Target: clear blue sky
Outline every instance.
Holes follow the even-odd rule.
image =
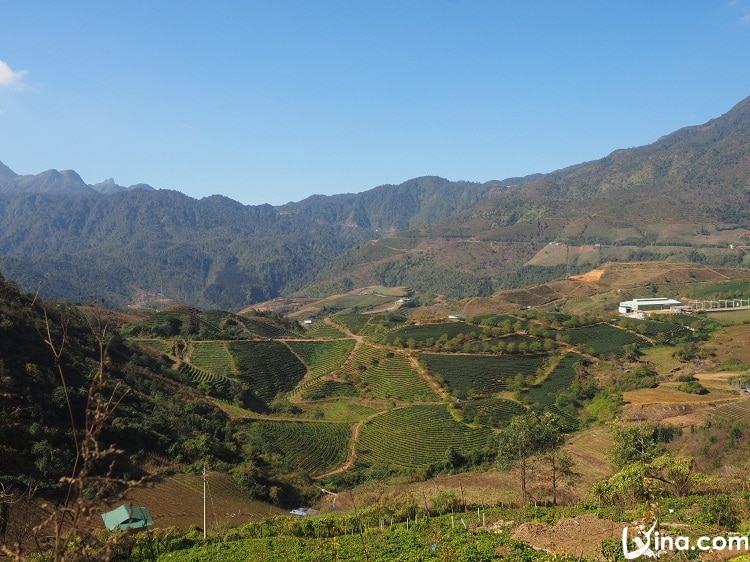
[[[722,114],[750,94],[750,0],[408,0],[86,1],[0,0],[0,160],[20,174],[35,174],[51,168],[76,170],[88,184],[112,177],[122,186],[142,182],[199,197],[219,193],[247,204],[296,202],[310,195],[357,192],[423,175],[438,175],[454,180],[484,181],[553,170],[606,155],[613,150],[647,144],[683,126],[699,124]]]

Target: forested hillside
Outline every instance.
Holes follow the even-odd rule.
[[[316,197],[280,207],[244,206],[221,195],[195,200],[175,191],[135,189],[106,195],[65,191],[26,192],[18,188],[0,194],[0,270],[29,289],[40,287],[43,295],[80,301],[92,294],[115,306],[130,304],[155,307],[177,302],[212,308],[236,309],[304,287],[323,264],[355,245],[390,231],[434,220],[474,204],[500,185],[449,182],[439,178],[420,178],[398,186],[382,186],[374,194]]]
[[[0,270],[28,289],[40,289],[42,295],[79,300],[91,295],[113,304],[157,308],[176,303],[236,310],[261,301],[303,290],[316,297],[368,284],[405,285],[454,298],[487,295],[499,289],[529,285],[596,266],[607,261],[686,261],[734,267],[745,264],[745,242],[750,224],[744,211],[750,204],[750,97],[722,116],[703,125],[684,128],[643,147],[616,151],[604,158],[547,174],[482,183],[453,182],[437,177],[424,177],[355,194],[317,196],[281,206],[245,206],[219,195],[195,200],[177,192],[138,186],[127,189],[110,182],[89,186],[73,171],[49,171],[37,176],[17,176],[5,166],[0,182]],[[553,256],[543,249],[552,242],[565,249]]]
[[[97,466],[104,472],[108,462],[115,460],[113,477],[144,475],[144,465],[170,465],[177,456],[187,463],[199,460],[207,453],[226,462],[237,462],[239,458],[227,426],[227,417],[186,384],[188,380],[157,355],[145,353],[116,333],[118,318],[102,310],[90,308],[83,311],[71,306],[43,300],[20,291],[10,282],[0,278],[0,433],[0,481],[18,491],[36,488],[42,497],[67,488],[60,478],[73,475],[76,456],[94,419],[96,408],[108,401],[106,421],[97,437],[103,450],[114,444],[124,453]]]
[[[338,289],[369,284],[408,285],[420,291],[446,295],[451,298],[485,296],[497,290],[532,285],[567,275],[584,272],[606,262],[645,261],[691,262],[730,267],[747,266],[747,239],[750,227],[746,210],[750,205],[750,97],[724,115],[699,126],[688,127],[668,135],[647,146],[616,151],[606,157],[533,178],[509,189],[493,191],[483,203],[440,221],[436,221],[370,244],[355,247],[327,266],[307,289],[308,294],[318,295]]]

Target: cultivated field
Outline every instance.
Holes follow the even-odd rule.
[[[199,474],[177,474],[160,478],[153,483],[131,489],[123,500],[138,505],[146,506],[157,527],[176,527],[185,531],[192,525],[203,527],[203,477]],[[269,504],[249,498],[245,492],[236,486],[228,474],[209,471],[207,475],[206,486],[207,525],[209,529],[240,525],[247,522],[273,516],[285,514],[287,512]]]

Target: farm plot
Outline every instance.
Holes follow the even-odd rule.
[[[226,342],[222,341],[208,341],[206,342],[195,342],[190,357],[189,362],[200,369],[225,377],[237,375],[237,370],[232,357],[227,348]]]
[[[368,405],[357,399],[345,398],[338,398],[312,402],[302,402],[297,404],[305,417],[334,422],[357,422],[383,409],[372,402]]]
[[[230,385],[229,379],[225,376],[216,374],[212,372],[201,369],[192,364],[184,363],[179,366],[179,371],[190,378],[196,386],[208,387],[213,393],[220,396],[228,392]]]
[[[716,418],[722,418],[727,420],[732,423],[741,422],[750,423],[750,398],[741,398],[733,402],[721,405],[714,410],[711,415]]]
[[[618,324],[622,327],[640,334],[655,338],[659,338],[659,341],[667,342],[680,337],[684,337],[691,334],[690,330],[682,324],[675,322],[638,319],[623,319]]]
[[[311,475],[320,474],[345,462],[348,454],[351,431],[349,423],[318,422],[258,421],[253,423],[249,429],[250,434],[257,437],[265,450],[281,455],[289,466],[306,472]]]
[[[326,339],[336,339],[345,338],[346,334],[336,327],[325,322],[317,322],[305,331],[305,338]]]
[[[481,328],[472,325],[464,322],[446,322],[442,323],[415,325],[410,325],[399,328],[387,334],[383,339],[383,343],[387,345],[397,345],[404,344],[411,340],[419,347],[430,346],[442,338],[444,340],[452,339],[461,334],[465,336],[469,336],[473,339],[477,339],[481,337]]]
[[[575,365],[583,358],[579,355],[574,353],[567,353],[541,383],[523,391],[521,394],[521,400],[526,403],[544,406],[548,406],[555,403],[557,397],[560,392],[570,387],[577,375]]]
[[[237,524],[251,520],[261,520],[268,517],[286,515],[288,510],[283,510],[268,503],[250,498],[249,494],[237,485],[229,474],[222,472],[208,471],[205,478],[199,474],[191,473],[162,476],[141,486],[129,489],[123,499],[128,503],[139,505],[146,505],[158,528],[176,527],[186,532],[190,526],[203,524],[202,515],[203,511],[204,481],[209,494],[210,504],[207,522],[210,529]]]
[[[624,354],[624,347],[634,343],[643,348],[651,346],[650,342],[639,336],[626,330],[618,328],[606,323],[602,323],[593,325],[562,330],[563,340],[577,346],[582,346],[598,356],[613,354],[620,355]]]
[[[406,317],[401,314],[397,313],[362,314],[356,313],[344,313],[335,315],[332,319],[334,322],[348,329],[355,334],[367,334],[371,335],[380,332],[385,332],[396,328],[406,322]]]
[[[389,357],[386,357],[370,368],[360,374],[362,386],[366,389],[367,394],[374,398],[387,399],[394,399],[410,401],[439,401],[438,397],[430,386],[411,366],[407,358],[399,353]]]
[[[283,343],[272,341],[236,341],[227,343],[228,349],[234,358],[238,371],[237,377],[243,382],[248,385],[253,393],[264,402],[269,403],[279,392],[286,393],[293,389],[305,375],[307,370],[303,363]]]
[[[174,341],[154,338],[146,338],[144,339],[138,338],[134,340],[138,343],[138,345],[152,349],[164,355],[174,355]]]
[[[318,380],[303,389],[300,395],[302,400],[314,401],[340,397],[355,397],[359,396],[359,391],[352,383],[346,382],[323,380]]]
[[[247,330],[253,334],[262,338],[290,338],[299,337],[299,335],[281,326],[269,319],[261,317],[255,317],[237,316]]]
[[[430,386],[411,366],[407,357],[389,350],[368,345],[363,345],[357,350],[343,369],[343,373],[357,384],[365,394],[372,398],[405,400],[410,401],[435,401],[440,400]]]
[[[333,322],[347,329],[354,334],[358,334],[367,324],[369,320],[367,316],[355,313],[344,313],[335,315],[331,319]]]
[[[464,417],[464,421],[486,426],[496,426],[504,423],[508,421],[513,417],[526,411],[526,408],[521,404],[513,400],[493,398],[480,399],[465,401],[460,404]]]
[[[536,374],[548,358],[546,354],[522,356],[490,356],[435,354],[421,354],[422,359],[434,375],[439,375],[446,383],[450,391],[464,396],[493,394],[505,390],[509,380],[520,374],[525,377]]]
[[[471,318],[471,321],[482,326],[490,326],[494,327],[505,326],[512,326],[520,321],[523,325],[523,329],[528,329],[528,322],[517,317],[504,314],[494,314],[492,315],[482,315]]]
[[[345,340],[325,341],[292,341],[288,342],[290,349],[307,365],[310,370],[310,378],[315,379],[338,370],[344,363],[352,351],[355,344],[354,340],[349,339]]]
[[[357,451],[357,462],[366,465],[381,463],[407,468],[415,468],[445,461],[448,450],[451,446],[465,455],[486,448],[493,432],[486,428],[473,429],[454,420],[444,405],[416,405],[409,407],[396,409],[372,419],[362,427]]]

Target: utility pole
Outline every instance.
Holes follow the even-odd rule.
[[[207,537],[206,512],[206,481],[207,477],[206,468],[206,464],[204,461],[203,476],[203,537],[205,541]]]

